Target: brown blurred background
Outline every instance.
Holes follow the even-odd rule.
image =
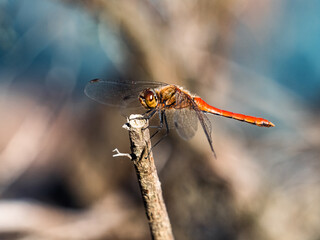
[[[49,1],[29,0],[0,1],[0,239],[151,239],[133,166],[127,158],[112,158],[112,149],[117,148],[122,152],[129,152],[128,133],[122,127],[126,120],[117,109],[93,102],[83,94],[85,83],[94,78],[111,79],[153,80],[181,85],[200,96],[213,106],[236,112],[267,118],[276,124],[275,128],[265,129],[228,119],[211,116],[214,145],[218,158],[214,159],[202,129],[190,142],[183,141],[174,132],[153,150],[169,214],[176,239],[303,240],[320,240],[320,120],[320,50],[320,3],[315,0],[306,1],[292,0],[205,0],[201,1],[135,0]]]

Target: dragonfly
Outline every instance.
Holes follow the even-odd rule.
[[[188,91],[177,85],[151,81],[112,81],[97,79],[89,81],[85,88],[85,94],[90,98],[100,103],[116,107],[136,109],[138,107],[144,109],[143,118],[149,119],[156,115],[159,117],[159,124],[158,129],[166,128],[166,136],[172,128],[176,129],[179,136],[186,140],[188,140],[194,136],[197,130],[199,121],[203,129],[210,146],[212,152],[216,155],[213,146],[211,134],[212,131],[211,122],[205,114],[211,114],[230,118],[252,124],[261,127],[274,127],[275,125],[267,119],[242,114],[224,110],[211,106],[198,96],[192,94]]]

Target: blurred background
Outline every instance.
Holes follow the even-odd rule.
[[[126,121],[117,109],[95,103],[83,94],[85,84],[93,78],[112,79],[152,80],[182,85],[214,106],[236,112],[266,118],[276,124],[275,128],[267,129],[215,116],[209,116],[213,126],[213,139],[217,160],[213,156],[201,129],[191,141],[186,142],[173,133],[153,150],[175,239],[205,239],[320,240],[320,63],[320,2],[315,0],[205,0],[201,1],[137,0],[128,1],[120,0],[55,0],[1,0],[0,6],[0,239],[151,239],[133,165],[127,158],[112,158],[112,149],[117,148],[122,152],[129,152],[128,132],[121,127]]]

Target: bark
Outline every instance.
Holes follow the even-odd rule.
[[[172,232],[171,226],[162,193],[161,185],[154,162],[153,153],[152,155],[151,148],[150,135],[148,127],[148,121],[144,119],[137,119],[137,115],[131,115],[127,124],[131,144],[132,156],[132,161],[135,167],[138,180],[147,216],[152,237],[152,239],[159,240],[167,240],[174,239]]]

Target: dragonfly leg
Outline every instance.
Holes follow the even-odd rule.
[[[145,119],[149,120],[157,111],[157,109],[150,109],[152,110],[148,110],[145,114],[144,112],[143,119]]]
[[[133,119],[145,120],[149,120],[157,111],[157,109],[151,109],[144,113],[142,117],[137,117]],[[145,130],[146,128],[142,128],[142,130]],[[153,126],[148,126],[147,128],[148,128]]]
[[[146,120],[144,119],[148,120],[156,113],[157,109],[151,109],[149,110],[142,115],[144,116],[138,117],[133,118],[135,119],[142,120]]]
[[[161,142],[164,138],[168,136],[169,132],[169,128],[166,116],[165,111],[161,111],[160,125],[161,123],[162,125],[162,129],[163,127],[163,121],[164,121],[166,128],[166,132],[151,148],[151,149],[153,148]],[[152,137],[156,135],[160,130],[159,130],[154,134],[153,133]]]
[[[163,116],[164,112],[163,111],[159,111],[159,118],[160,124],[157,126],[149,126],[149,128],[157,128],[157,130],[151,135],[150,139],[151,139],[163,129]]]
[[[153,117],[156,112],[160,113],[159,114],[159,116],[160,124],[155,126],[149,125],[148,128],[155,128],[159,129],[151,136],[151,138],[155,135],[163,128],[162,111],[156,110],[158,109],[154,109],[152,110],[148,110],[141,119],[148,119],[148,120],[152,117]],[[147,128],[142,129],[144,130]]]
[[[162,127],[160,128],[163,128],[163,120],[164,120],[166,128],[166,132],[165,135],[164,135],[152,146],[151,147],[151,148],[146,158],[149,157],[150,154],[152,149],[158,145],[164,138],[168,136],[169,132],[169,128],[166,116],[164,111],[162,111],[159,113],[160,123]],[[161,129],[158,129],[151,137],[151,138],[157,134]]]
[[[150,139],[152,138],[160,132],[163,128],[163,120],[165,121],[166,129],[166,135],[160,139],[161,140],[156,143],[158,144],[162,139],[163,138],[168,135],[169,129],[166,117],[164,111],[159,111],[160,110],[155,109],[151,109],[146,112],[143,117],[138,117],[137,119],[149,119],[154,116],[154,114],[158,111],[159,114],[159,118],[160,124],[157,126],[148,126],[148,128],[157,128],[157,130],[151,135]],[[143,130],[147,129],[145,128],[141,129]]]

